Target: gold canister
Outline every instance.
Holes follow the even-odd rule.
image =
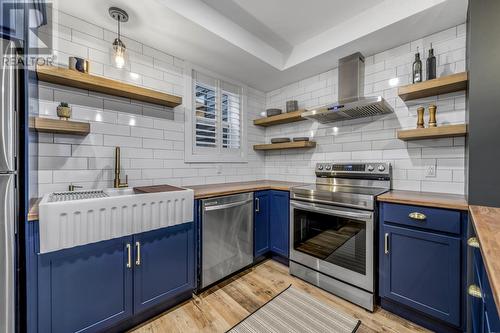
[[[424,128],[424,114],[425,108],[423,107],[418,107],[417,110],[417,117],[418,115],[417,124],[417,128]]]
[[[436,117],[437,109],[436,105],[432,104],[429,107],[429,127],[435,127],[437,126],[437,122]]]

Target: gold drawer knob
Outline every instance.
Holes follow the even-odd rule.
[[[427,218],[425,214],[417,212],[413,212],[408,215],[411,219],[422,221],[427,219],[425,218]]]
[[[468,287],[468,291],[467,291],[469,295],[475,298],[479,298],[482,299],[482,293],[480,288],[479,287],[479,286],[473,284]]]
[[[477,238],[475,237],[470,237],[467,241],[468,246],[475,248],[479,248],[479,243]]]

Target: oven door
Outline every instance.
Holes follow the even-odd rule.
[[[303,202],[291,200],[290,205],[290,259],[298,263],[332,277],[371,292],[374,292],[374,273],[373,269],[374,263],[373,257],[374,253],[374,219],[373,212],[314,203]]]

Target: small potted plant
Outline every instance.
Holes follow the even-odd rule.
[[[57,114],[60,119],[67,120],[71,117],[71,108],[68,103],[64,102],[60,102],[59,106],[57,108]]]

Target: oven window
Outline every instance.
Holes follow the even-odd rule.
[[[361,274],[366,275],[366,222],[357,220],[298,209],[294,209],[293,223],[294,237],[293,242],[295,250],[356,272]]]

